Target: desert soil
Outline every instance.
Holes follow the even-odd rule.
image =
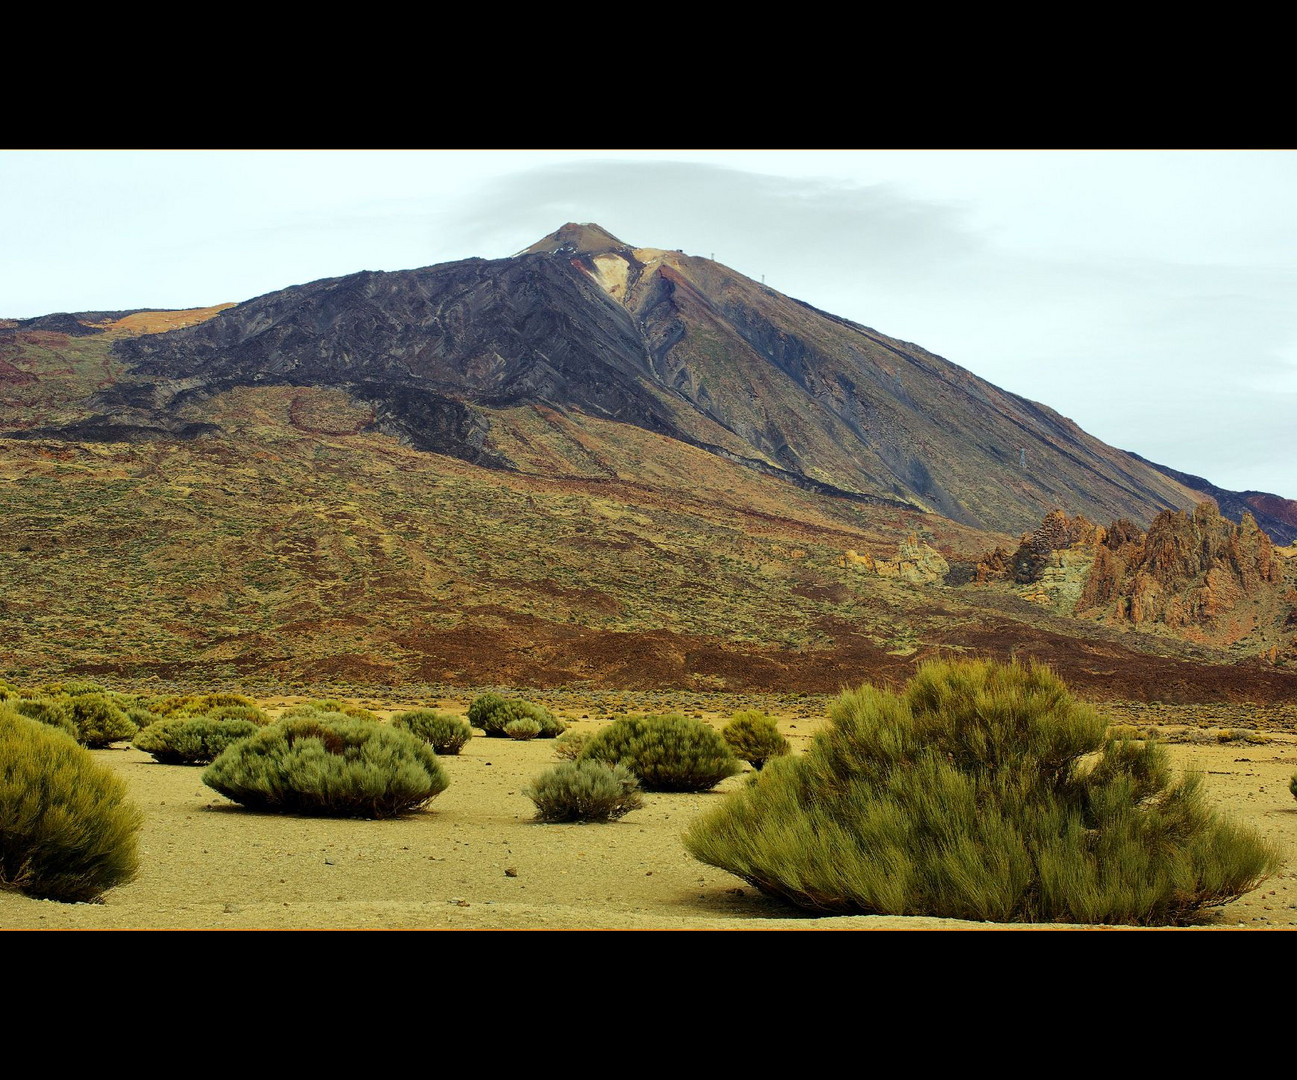
[[[646,794],[644,807],[611,824],[538,825],[522,788],[556,761],[552,742],[473,738],[460,755],[443,758],[452,783],[425,811],[386,821],[342,820],[256,813],[240,808],[201,784],[202,769],[162,765],[126,745],[94,754],[124,778],[145,819],[141,834],[141,870],[135,882],[108,892],[102,903],[68,905],[0,892],[0,928],[186,929],[311,928],[569,929],[574,928],[765,929],[990,928],[991,924],[897,917],[812,917],[764,896],[735,877],[692,860],[679,840],[685,826],[743,779],[735,776],[707,794]],[[1265,745],[1169,745],[1175,767],[1204,770],[1209,792],[1219,807],[1281,843],[1285,868],[1257,890],[1209,916],[1204,927],[1297,928],[1297,804],[1287,786],[1297,766],[1297,735],[1276,732]],[[796,748],[804,746],[814,726],[802,719],[792,731],[786,718],[780,722]],[[593,730],[597,721],[579,721],[573,726]]]

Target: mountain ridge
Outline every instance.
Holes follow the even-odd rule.
[[[753,282],[716,262],[665,249],[632,247],[596,225],[569,223],[516,256],[497,260],[471,259],[408,271],[361,273],[294,286],[244,302],[194,326],[114,342],[114,350],[133,377],[99,396],[100,428],[166,429],[186,404],[239,385],[279,384],[337,386],[375,408],[375,428],[427,449],[500,469],[512,464],[495,446],[490,411],[524,404],[577,410],[667,435],[821,492],[913,507],[977,527],[1020,532],[1060,505],[1100,518],[1136,517],[1147,521],[1162,509],[1191,507],[1197,497],[1175,479],[1097,440],[1052,409],[1001,389],[941,357]]]

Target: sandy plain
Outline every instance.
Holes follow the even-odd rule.
[[[239,807],[201,784],[202,769],[162,765],[125,744],[93,753],[125,780],[145,819],[140,836],[141,869],[136,881],[110,891],[101,903],[69,905],[0,892],[0,928],[115,929],[794,929],[1001,928],[994,924],[897,917],[815,917],[788,907],[726,873],[692,860],[679,838],[690,821],[743,779],[735,776],[708,794],[646,794],[643,808],[607,825],[538,825],[524,785],[557,762],[552,742],[474,738],[459,755],[444,758],[451,785],[424,810],[392,821],[343,820],[256,813]],[[1287,786],[1297,767],[1297,734],[1275,731],[1264,744],[1174,744],[1167,746],[1176,768],[1203,770],[1214,803],[1281,843],[1285,867],[1255,891],[1206,917],[1204,928],[1297,928],[1297,804]],[[818,722],[779,717],[795,751],[805,746]],[[598,720],[575,720],[573,727],[595,730]]]

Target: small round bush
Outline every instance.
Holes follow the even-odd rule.
[[[195,714],[210,714],[216,709],[232,707],[239,708],[255,707],[255,703],[252,699],[240,694],[225,692],[214,692],[205,694],[177,695],[155,698],[145,702],[144,706],[158,718],[164,718],[178,713]]]
[[[1294,773],[1290,781],[1290,791],[1294,798],[1297,798],[1297,773]]]
[[[661,715],[630,715],[615,721],[591,737],[582,749],[578,761],[590,760],[623,765],[637,777],[645,791],[705,791],[740,770],[737,759],[719,733],[701,721],[673,713]]]
[[[257,726],[265,726],[271,722],[269,715],[262,709],[254,705],[225,705],[211,708],[204,714],[209,718],[216,721],[239,720],[249,721]]]
[[[228,707],[255,707],[255,701],[247,696],[230,692],[214,692],[198,696],[199,707],[205,711]]]
[[[558,757],[567,760],[572,761],[577,759],[590,736],[588,732],[569,730],[555,740],[554,750]]]
[[[483,730],[488,737],[504,737],[508,734],[506,730],[510,723],[520,720],[531,720],[539,727],[536,735],[531,737],[554,738],[566,730],[566,725],[558,719],[545,707],[519,699],[500,699],[478,710],[478,719],[472,722]],[[524,727],[515,730],[528,730]]]
[[[70,902],[94,901],[110,888],[132,880],[138,867],[136,833],[142,821],[139,811],[126,801],[125,784],[68,736],[0,706],[0,888],[17,889],[32,896]]]
[[[431,745],[438,755],[457,755],[472,736],[471,728],[465,721],[452,715],[428,709],[416,709],[392,716],[392,724],[395,728],[407,731]]]
[[[333,712],[360,719],[368,720],[377,722],[379,718],[375,713],[360,706],[333,699],[307,701],[306,706],[322,712]]]
[[[780,733],[774,719],[765,713],[753,710],[737,712],[722,730],[722,736],[738,757],[749,762],[756,770],[760,771],[768,759],[788,754],[790,749],[788,742]]]
[[[135,748],[147,753],[160,763],[183,765],[200,765],[210,763],[233,743],[256,733],[262,727],[253,721],[236,717],[221,719],[210,715],[202,716],[179,715],[156,721],[138,733],[132,743]]]
[[[125,710],[127,717],[141,730],[163,718],[144,707],[138,705]]]
[[[182,710],[186,710],[199,701],[198,695],[170,695],[149,699],[144,704],[145,708],[159,718],[164,718]]]
[[[87,692],[71,698],[70,710],[71,720],[77,725],[79,741],[91,748],[104,748],[114,742],[131,738],[138,730],[135,724],[106,694]]]
[[[203,782],[234,801],[253,808],[329,816],[383,818],[420,808],[447,787],[449,782],[431,746],[410,734],[379,723],[332,713],[283,719],[230,746],[204,771]]]
[[[539,736],[541,732],[541,726],[537,720],[531,717],[524,716],[509,720],[504,726],[503,734],[509,738],[518,741],[525,741],[533,739]]]
[[[749,784],[692,823],[683,839],[691,855],[799,906],[818,911],[938,916],[974,920],[1157,924],[1189,922],[1201,908],[1227,903],[1253,888],[1282,863],[1278,848],[1254,831],[1220,817],[1205,801],[1200,775],[1174,780],[1163,748],[1155,742],[1107,738],[1103,716],[1073,699],[1049,668],[974,662],[926,664],[901,695],[865,687],[841,695],[807,755],[775,759]]]
[[[603,822],[618,818],[642,805],[639,785],[634,775],[621,765],[611,765],[598,761],[563,762],[537,778],[523,793],[537,805],[537,820],[548,822]]]

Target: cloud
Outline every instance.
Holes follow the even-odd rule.
[[[750,276],[768,274],[794,277],[801,271],[850,270],[855,276],[920,272],[938,258],[953,259],[980,245],[977,236],[964,224],[962,207],[906,197],[894,184],[765,175],[715,165],[670,161],[581,161],[497,177],[456,207],[457,221],[446,223],[452,237],[465,236],[501,254],[512,254],[569,220],[597,222],[634,246],[682,247],[691,254],[712,257]]]

